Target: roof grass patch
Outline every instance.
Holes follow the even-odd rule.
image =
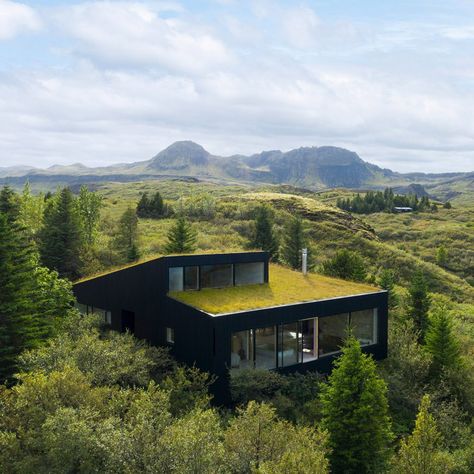
[[[306,276],[299,272],[274,264],[269,265],[269,284],[248,285],[217,289],[204,289],[197,291],[169,292],[169,296],[211,314],[221,314],[296,303],[375,292],[381,290],[371,285],[343,280],[318,274],[307,274]]]

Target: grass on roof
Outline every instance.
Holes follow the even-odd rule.
[[[262,285],[251,285],[217,289],[204,289],[199,291],[171,292],[170,296],[182,302],[203,310],[212,314],[219,314],[281,305],[337,297],[380,291],[375,287],[367,284],[357,283],[316,274],[309,274],[305,276],[300,273],[275,264],[270,264],[269,275],[269,283]]]

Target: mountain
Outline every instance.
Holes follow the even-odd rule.
[[[174,173],[179,170],[188,169],[196,167],[201,167],[205,168],[209,165],[210,155],[202,146],[191,141],[180,141],[174,143],[159,153],[151,159],[145,169],[150,172],[155,171],[160,171],[173,170]]]
[[[65,166],[55,165],[47,169],[20,167],[0,168],[0,183],[11,182],[14,186],[28,178],[31,182],[68,183],[74,184],[107,181],[127,181],[166,177],[180,177],[217,180],[225,182],[234,181],[256,183],[287,184],[314,190],[340,187],[358,189],[379,189],[390,186],[402,193],[414,192],[420,195],[440,195],[445,198],[451,197],[450,190],[455,188],[470,190],[469,173],[426,174],[420,173],[403,174],[384,169],[363,160],[355,152],[342,148],[330,146],[312,147],[303,147],[285,152],[278,150],[265,151],[248,156],[243,155],[223,156],[212,155],[200,145],[191,141],[177,141],[148,160],[132,163],[95,168],[87,167],[79,163]],[[458,185],[458,180],[467,180],[464,184]]]

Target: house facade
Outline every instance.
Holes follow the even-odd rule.
[[[364,351],[373,355],[376,360],[387,356],[387,328],[388,324],[387,293],[376,288],[321,276],[305,275],[269,263],[269,255],[264,252],[233,253],[165,256],[78,282],[73,287],[80,311],[100,313],[114,330],[132,332],[136,337],[146,339],[150,344],[169,347],[172,355],[178,360],[218,376],[214,389],[216,398],[225,400],[228,372],[245,368],[258,368],[288,372],[313,370],[328,372],[335,357],[337,357],[348,327],[359,340]]]

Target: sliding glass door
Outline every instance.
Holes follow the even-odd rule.
[[[359,341],[362,346],[377,344],[377,308],[360,311],[306,319],[284,324],[253,329],[232,333],[231,368],[249,368],[272,369],[278,367],[286,367],[301,363],[311,362],[321,357],[338,353],[341,349],[350,327],[354,335]]]

